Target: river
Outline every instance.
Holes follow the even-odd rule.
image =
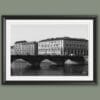
[[[68,76],[73,75],[73,76],[80,75],[78,76],[83,75],[81,76],[85,75],[88,75],[88,64],[81,65],[77,64],[65,64],[62,66],[60,66],[56,65],[53,61],[53,64],[51,64],[51,63],[47,61],[48,62],[41,62],[40,64],[40,68],[35,69],[33,65],[28,62],[22,59],[19,59],[17,60],[13,62],[12,61],[11,68],[11,75],[14,76],[27,76],[38,75],[42,75],[40,76],[44,75],[51,76],[49,75],[54,76],[58,76],[58,75],[62,76],[67,75],[65,76],[70,75]]]

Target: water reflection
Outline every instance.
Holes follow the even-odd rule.
[[[65,64],[62,66],[58,66],[56,63],[47,61],[45,62],[41,62],[38,68],[37,66],[38,64],[33,65],[26,61],[21,59],[19,59],[17,60],[13,62],[12,61],[11,68],[11,75],[21,76],[25,76],[38,75],[88,75],[88,65],[75,65],[69,64],[71,65]]]

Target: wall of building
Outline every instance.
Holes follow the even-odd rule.
[[[61,55],[76,56],[87,56],[88,54],[88,41],[87,40],[79,39],[68,38],[66,39],[62,38],[61,41],[59,38],[59,40],[55,38],[56,39],[51,40],[53,39],[49,40],[45,40],[41,42],[38,43],[38,54],[41,55]]]
[[[88,54],[88,41],[87,40],[77,39],[68,39],[64,40],[64,55],[69,55],[69,56],[73,55],[74,57],[74,55],[79,56],[87,56]]]
[[[76,56],[87,56],[88,54],[88,40],[78,39],[69,38],[65,39],[64,38],[58,39],[54,38],[56,39],[43,40],[37,43],[36,42],[32,42],[20,41],[16,43],[15,44],[13,48],[12,50],[11,48],[11,52],[12,54],[21,55],[61,55]]]
[[[38,51],[37,46],[39,45],[35,42],[36,43],[32,42],[28,42],[27,45],[27,54],[30,55],[37,55]]]
[[[16,55],[37,55],[37,51],[38,53],[37,48],[37,43],[35,42],[30,42],[20,41],[17,43],[15,43],[13,52],[15,50]]]
[[[64,50],[63,45],[63,40],[49,40],[51,41],[47,40],[49,41],[43,41],[38,43],[38,55],[62,55],[63,53],[63,48]]]
[[[27,43],[26,41],[18,41],[20,42],[16,42],[14,46],[16,54],[17,55],[26,55],[27,49],[26,50],[27,46],[26,47]]]

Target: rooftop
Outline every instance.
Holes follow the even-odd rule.
[[[30,41],[28,42],[24,40],[22,41],[16,41],[15,44],[19,43],[23,43],[28,44],[36,43],[36,41]]]
[[[76,38],[64,37],[58,37],[56,38],[50,38],[39,41],[40,42],[48,41],[57,40],[79,40],[82,41],[80,40],[85,41],[89,41],[85,39]]]
[[[22,41],[16,41],[15,44],[20,43],[24,43],[28,42],[24,40]]]

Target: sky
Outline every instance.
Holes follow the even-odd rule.
[[[66,24],[68,23],[64,24],[63,23],[59,24],[51,24],[53,23],[49,24],[48,23],[46,24],[27,24],[23,23],[25,24],[15,24],[11,26],[11,45],[15,45],[13,44],[17,41],[27,40],[25,41],[38,41],[49,38],[63,37],[67,37],[78,38],[89,39],[89,28],[87,24]]]

